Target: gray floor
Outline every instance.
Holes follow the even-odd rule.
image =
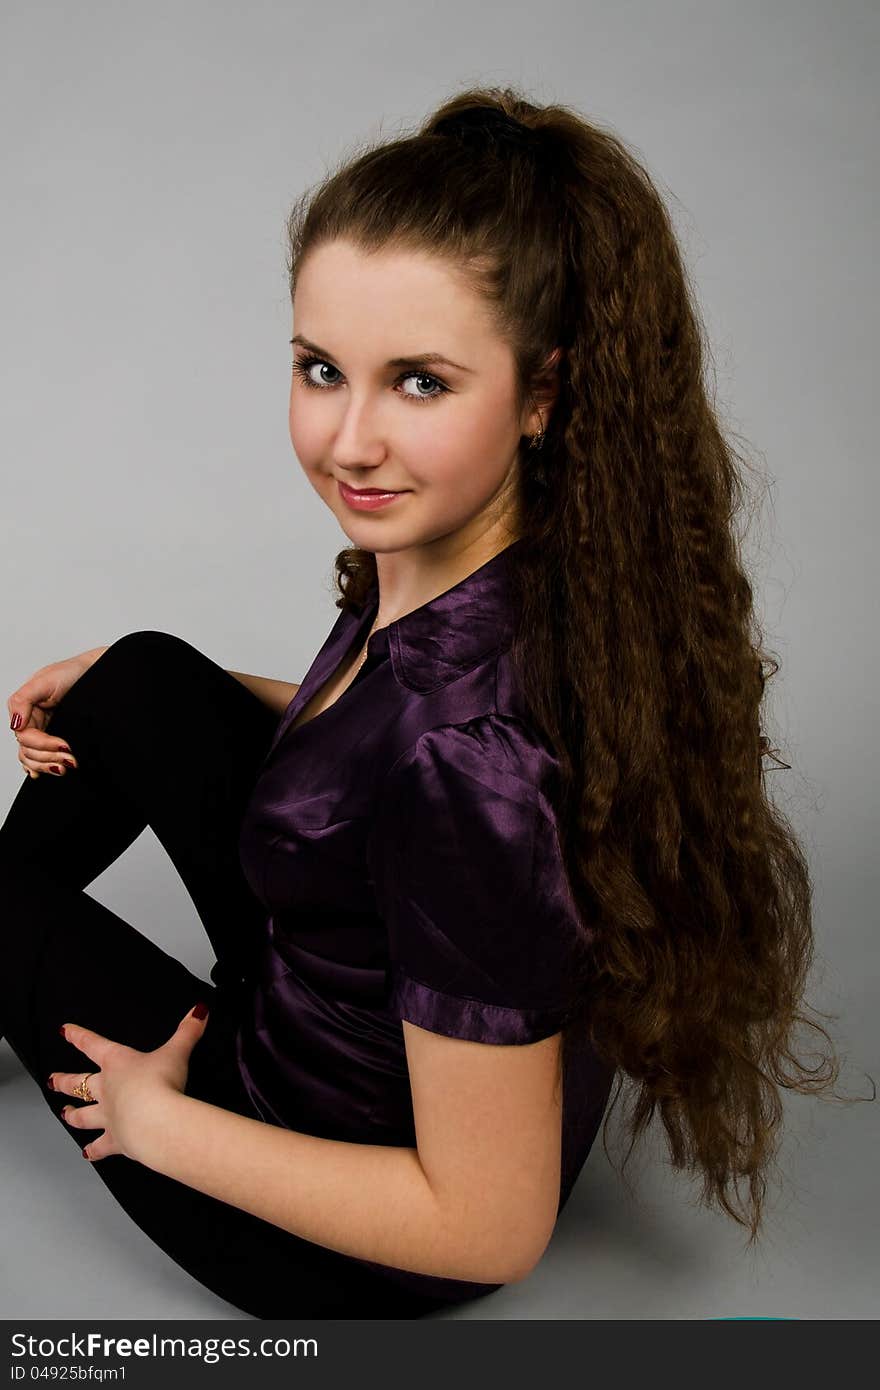
[[[757,1252],[745,1253],[740,1229],[727,1216],[697,1206],[698,1185],[673,1172],[656,1130],[635,1152],[626,1171],[635,1192],[631,1198],[601,1146],[601,1132],[542,1263],[529,1280],[502,1290],[468,1309],[443,1315],[457,1319],[703,1319],[750,1316],[807,1319],[875,1319],[878,1313],[877,1262],[880,1246],[876,1181],[880,1104],[841,1105],[786,1095],[787,1133],[780,1159],[786,1183],[768,1191],[765,1234]],[[0,1043],[0,1227],[4,1236],[0,1258],[0,1318],[247,1319],[246,1315],[201,1287],[135,1227],[61,1129],[6,1041]],[[134,905],[148,902],[150,922],[169,924],[153,937],[206,977],[212,960],[190,901],[149,832],[88,891],[137,925],[142,915]],[[864,1070],[878,1078],[873,975],[825,969],[828,985],[810,997],[814,1005],[843,1015],[833,1030],[845,1062],[838,1089],[846,1094],[871,1094]],[[612,1120],[608,1144],[618,1166],[622,1155]]]

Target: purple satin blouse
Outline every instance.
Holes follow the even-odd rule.
[[[359,650],[379,608],[375,582],[359,614],[343,608],[276,730],[241,823],[239,845],[241,868],[267,913],[261,973],[235,1039],[240,1074],[257,1112],[268,1122],[331,1139],[416,1147],[402,1019],[439,1034],[494,1044],[527,1044],[559,1031],[568,1009],[577,918],[562,866],[554,816],[557,758],[531,728],[513,677],[508,651],[513,633],[506,549],[450,589],[371,635],[361,671],[333,704],[294,730],[290,723],[352,650]],[[587,1157],[603,1114],[613,1077],[582,1041],[564,1070],[560,1212]],[[359,1259],[398,1284],[455,1300],[500,1287],[413,1273]]]

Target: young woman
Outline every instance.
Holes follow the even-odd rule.
[[[659,1107],[674,1164],[701,1173],[705,1192],[755,1236],[780,1121],[777,1084],[820,1091],[828,1077],[803,1072],[790,1050],[812,952],[809,872],[799,844],[766,793],[761,758],[763,667],[752,600],[731,527],[743,484],[704,389],[699,322],[668,216],[648,175],[619,140],[564,106],[536,106],[511,90],[484,88],[451,98],[416,133],[359,154],[298,202],[289,221],[293,346],[290,440],[309,481],[352,543],[336,559],[339,616],[300,687],[225,670],[175,635],[145,630],[38,672],[7,701],[26,779],[1,830],[5,965],[0,1026],[58,1119],[138,1226],[206,1286],[253,1316],[417,1317],[524,1278],[540,1259],[600,1125],[615,1074],[634,1088],[633,1139]],[[217,956],[207,983],[83,891],[150,824],[186,883]],[[174,732],[180,710],[197,711],[201,755],[193,759]],[[730,1200],[746,1177],[748,1205]]]

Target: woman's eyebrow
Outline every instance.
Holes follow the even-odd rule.
[[[442,354],[434,352],[427,352],[423,354],[412,356],[405,356],[389,359],[385,365],[389,367],[413,367],[428,364],[440,364],[449,366],[461,371],[471,373],[474,369],[466,367],[453,361]],[[335,364],[336,360],[332,354],[311,341],[301,334],[297,334],[291,339],[291,343],[300,345],[319,356]]]

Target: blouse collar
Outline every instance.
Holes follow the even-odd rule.
[[[367,661],[388,651],[396,678],[405,686],[423,693],[440,688],[509,646],[513,633],[509,554],[520,542],[519,538],[452,587],[373,633],[368,642]],[[360,620],[367,632],[378,611],[378,579],[367,592]]]

